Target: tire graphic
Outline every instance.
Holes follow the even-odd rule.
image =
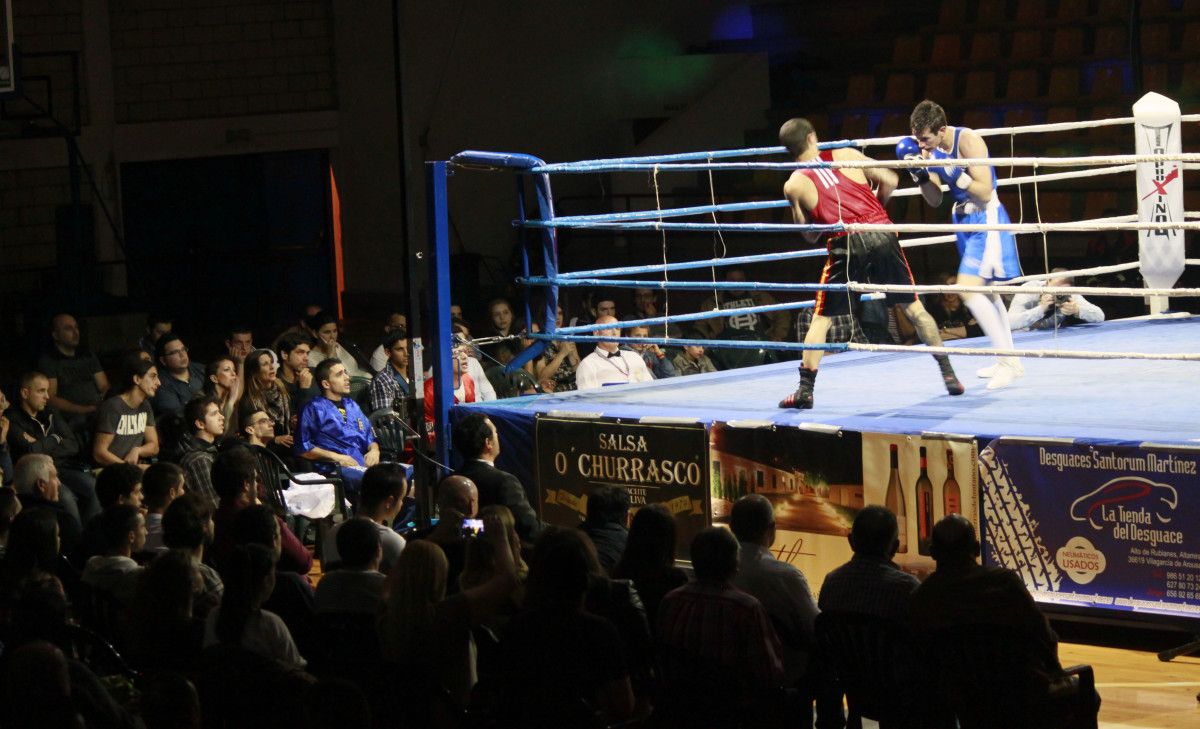
[[[990,543],[994,557],[1002,566],[1016,571],[1027,585],[1034,589],[1046,591],[1058,591],[1063,576],[1036,532],[1038,523],[1031,518],[1028,505],[1011,482],[1006,469],[996,456],[995,451],[989,446],[979,453],[979,469],[982,482],[981,495],[984,501],[984,519],[986,526],[986,536]]]

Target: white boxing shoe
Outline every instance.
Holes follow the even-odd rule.
[[[1024,374],[1023,368],[1015,358],[1001,359],[995,366],[995,370],[986,387],[990,391],[1007,387]]]
[[[976,371],[977,377],[986,379],[991,378],[996,375],[997,371],[1001,366],[1000,361],[990,366],[981,368]],[[1015,364],[1016,376],[1023,376],[1025,373],[1023,364],[1017,359]]]

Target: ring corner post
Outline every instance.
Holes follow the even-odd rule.
[[[448,466],[450,450],[449,410],[453,402],[452,346],[450,342],[450,259],[448,203],[448,163],[444,161],[426,162],[428,197],[428,214],[429,248],[432,260],[429,281],[431,285],[429,345],[434,383],[434,439],[435,457],[438,463]]]
[[[1139,222],[1179,222],[1184,220],[1182,162],[1140,162],[1136,166],[1137,213]],[[1182,127],[1181,111],[1178,102],[1150,91],[1133,105],[1136,155],[1179,155],[1182,151],[1181,135]],[[1184,231],[1171,229],[1139,230],[1139,256],[1140,270],[1147,288],[1174,288],[1185,267]],[[1169,298],[1165,296],[1148,296],[1151,316],[1164,313],[1169,308]]]

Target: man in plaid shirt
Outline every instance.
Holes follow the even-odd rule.
[[[376,377],[372,379],[370,386],[370,413],[382,410],[393,410],[406,418],[407,402],[411,395],[411,383],[408,377],[408,367],[409,363],[407,334],[402,330],[394,330],[388,334],[383,343],[384,350],[387,355],[387,361]]]

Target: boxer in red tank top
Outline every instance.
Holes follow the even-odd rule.
[[[886,224],[892,222],[883,207],[898,182],[895,172],[884,168],[805,168],[794,171],[783,187],[795,222],[820,224],[857,223]],[[831,233],[826,238],[828,253],[820,283],[913,284],[911,271],[895,233],[869,232],[865,233]],[[780,140],[794,160],[798,162],[868,160],[858,149],[846,148],[818,151],[816,132],[807,120],[795,117],[780,128]],[[815,312],[805,339],[806,344],[824,344],[831,323],[830,317],[851,312],[851,292],[817,292]],[[902,305],[924,344],[941,347],[942,342],[936,324],[914,292],[885,294],[888,306]],[[780,407],[805,409],[813,407],[813,390],[817,369],[824,350],[804,350],[798,390],[778,403]],[[947,393],[958,396],[964,391],[946,355],[933,355],[941,370]],[[807,240],[817,243],[822,233],[803,233]]]

